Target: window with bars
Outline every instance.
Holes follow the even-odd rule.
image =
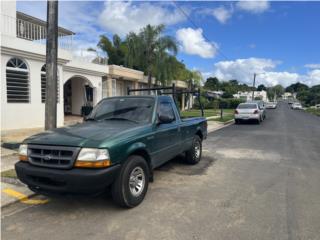
[[[12,58],[7,62],[6,69],[6,76],[7,98],[7,102],[10,103],[29,103],[30,101],[30,92],[29,75],[29,71],[26,63],[22,60],[18,58]]]
[[[46,64],[44,64],[41,69],[41,102],[44,103],[45,103],[46,97]],[[59,104],[59,74],[57,77],[57,101]]]

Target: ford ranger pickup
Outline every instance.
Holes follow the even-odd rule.
[[[34,192],[46,195],[65,194],[96,194],[111,189],[112,197],[117,204],[124,207],[134,207],[141,203],[146,195],[149,181],[153,181],[153,170],[178,155],[184,154],[186,162],[190,164],[196,164],[201,160],[202,142],[207,137],[207,123],[205,118],[201,117],[182,119],[174,101],[171,96],[126,96],[106,98],[102,100],[95,106],[90,114],[83,123],[43,132],[25,139],[19,149],[19,161],[15,165],[18,178]]]

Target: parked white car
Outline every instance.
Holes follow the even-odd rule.
[[[277,102],[267,102],[265,105],[267,109],[276,109],[277,107]]]
[[[265,117],[265,111],[263,106],[256,102],[246,102],[248,103],[243,103],[239,104],[235,111],[235,115],[234,116],[236,125],[242,121],[247,120],[254,120],[258,122],[259,123],[263,121]]]
[[[300,104],[302,103],[296,102],[292,104],[291,108],[294,109],[303,109],[302,105]]]

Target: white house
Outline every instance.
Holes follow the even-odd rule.
[[[221,98],[221,97],[224,93],[224,92],[220,90],[221,91],[213,91],[209,90],[208,92],[207,90],[207,97],[210,98]]]
[[[266,101],[268,100],[267,96],[267,92],[263,90],[261,91],[254,91],[254,93],[252,91],[247,91],[243,92],[239,91],[238,93],[233,95],[234,98],[243,99],[246,101],[251,101],[255,99],[255,98],[259,98],[264,101]],[[254,94],[254,98],[253,95],[253,93]]]
[[[1,33],[1,42],[0,46],[1,54],[1,130],[5,130],[29,128],[42,128],[44,124],[46,80],[46,68],[45,64],[46,54],[46,22],[32,16],[16,11],[16,1],[1,1]],[[75,33],[59,26],[58,33],[58,88],[57,125],[62,127],[66,115],[80,115],[83,106],[94,105],[104,97],[126,95],[127,87],[136,88],[145,88],[147,84],[147,79],[142,72],[120,66],[110,65],[102,58],[96,57],[94,61],[90,58],[74,54],[73,38]],[[176,81],[177,88],[187,89],[187,82]],[[184,109],[184,97],[182,100]]]
[[[45,91],[46,82],[45,67],[45,59],[46,49],[45,45],[46,35],[46,22],[20,12],[16,11],[16,1],[1,1],[1,114],[1,129],[5,130],[21,128],[30,128],[43,127],[44,123]],[[71,31],[63,28],[59,28],[58,71],[58,88],[57,125],[62,126],[64,122],[64,114],[68,112],[74,114],[81,114],[81,107],[87,102],[95,105],[102,97],[102,77],[107,76],[108,72],[108,67],[106,63],[96,64],[92,63],[81,57],[75,57],[72,52],[72,41],[74,33]]]
[[[286,100],[289,99],[296,98],[296,93],[286,92],[282,95],[282,99]]]

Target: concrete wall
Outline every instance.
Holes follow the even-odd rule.
[[[29,71],[29,80],[30,88],[29,92],[30,96],[30,103],[7,103],[6,84],[6,63],[13,57],[6,55],[1,55],[1,130],[7,130],[21,128],[35,128],[44,126],[44,122],[45,104],[41,102],[41,68],[45,62],[34,60],[21,58],[27,63]],[[63,123],[63,88],[62,81],[59,81],[59,86],[60,90],[59,98],[60,100],[57,106],[58,110],[57,115],[57,125],[62,127]],[[58,68],[59,76],[63,75],[61,64]]]
[[[16,15],[16,1],[0,1],[1,5],[0,3],[1,25],[1,32],[6,32],[7,35],[11,36],[15,36],[16,34],[16,19],[15,21]]]

